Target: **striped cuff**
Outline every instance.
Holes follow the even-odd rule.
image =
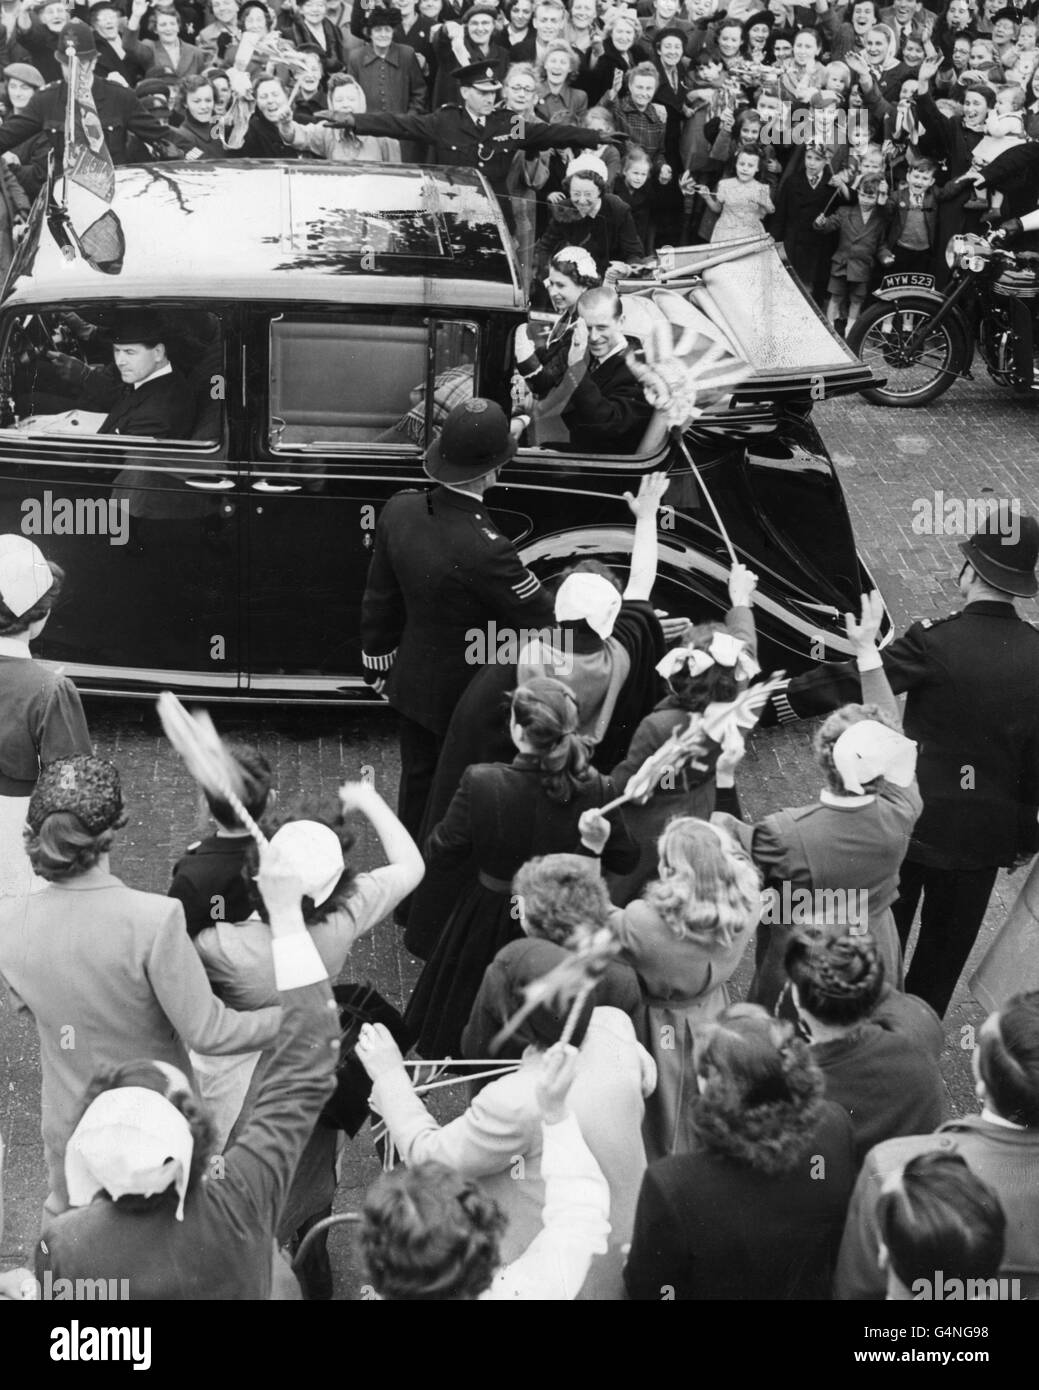
[[[382,655],[372,655],[368,653],[362,653],[362,663],[367,670],[387,672],[391,669],[399,648]]]
[[[772,694],[771,700],[780,724],[798,721],[800,717],[792,707],[786,694],[789,681]]]
[[[533,573],[528,570],[523,578],[511,587],[519,600],[524,601],[532,597],[540,588],[540,581]]]

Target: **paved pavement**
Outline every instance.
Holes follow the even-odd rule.
[[[821,430],[840,469],[860,547],[888,602],[899,630],[913,618],[946,613],[958,605],[952,572],[958,535],[917,534],[912,521],[937,491],[949,498],[1016,497],[1024,510],[1039,514],[1039,421],[988,381],[959,385],[930,408],[913,411],[879,410],[854,397],[818,407]],[[115,872],[142,890],[165,891],[170,863],[205,827],[205,805],[163,739],[151,711],[134,705],[97,702],[88,710],[100,753],[115,760],[122,769],[130,818],[112,858]],[[385,710],[295,713],[276,710],[229,716],[219,711],[220,726],[232,736],[262,743],[271,760],[281,796],[332,800],[337,784],[369,765],[380,790],[393,801],[398,767],[391,720]],[[8,1149],[4,1186],[7,1207],[0,1266],[29,1262],[45,1188],[39,1132],[39,1072],[35,1031],[32,1023],[14,1017],[4,996],[0,1000],[0,1132]],[[757,734],[741,775],[745,808],[750,817],[810,799],[817,791],[809,748],[811,725]],[[395,929],[387,922],[357,946],[351,961],[350,977],[371,980],[390,1000],[403,1001],[417,974],[417,964],[402,949]],[[971,1032],[983,1015],[961,990],[947,1019],[947,1044],[942,1064],[952,1110],[961,1113],[974,1105],[969,1063]],[[337,1209],[353,1209],[376,1169],[363,1136],[345,1151]],[[339,1228],[331,1241],[340,1297],[356,1290],[358,1279],[347,1228]],[[1000,875],[977,951],[982,950],[1015,896],[1024,875]],[[361,866],[379,862],[373,836],[361,825],[353,858]],[[443,1115],[452,1113],[452,1100],[440,1104]],[[1038,617],[1033,603],[1025,616]]]

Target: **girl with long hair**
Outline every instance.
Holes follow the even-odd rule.
[[[721,1013],[729,1003],[726,983],[738,966],[758,921],[760,906],[759,879],[753,864],[728,832],[696,817],[682,816],[671,820],[658,841],[659,875],[636,901],[611,913],[611,926],[623,945],[622,959],[636,970],[643,992],[643,1006],[635,1021],[637,1034],[658,1065],[658,1087],[648,1102],[643,1135],[650,1160],[690,1149],[689,1102],[695,1091],[693,1064],[693,1031],[696,1025]]]
[[[542,676],[521,684],[511,696],[509,728],[516,755],[512,762],[470,765],[442,821],[435,827],[424,849],[431,870],[469,864],[470,873],[410,999],[405,1020],[416,1036],[418,1052],[427,1057],[459,1056],[461,1038],[485,971],[499,949],[522,934],[512,892],[512,876],[533,856],[579,849],[578,823],[583,812],[610,800],[609,779],[590,768],[590,743],[579,733],[578,699],[563,682]],[[636,857],[627,835],[619,837],[608,858],[609,867],[629,868]]]

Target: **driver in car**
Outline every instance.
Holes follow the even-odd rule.
[[[102,335],[113,347],[113,366],[86,367],[76,359],[56,352],[47,355],[64,380],[79,384],[81,409],[107,412],[95,432],[156,438],[190,438],[194,421],[195,402],[186,378],[169,361],[165,342],[166,330],[159,316],[151,311],[128,311],[120,315],[113,329]]]

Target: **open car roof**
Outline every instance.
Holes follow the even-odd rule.
[[[872,383],[874,375],[837,336],[788,269],[771,237],[761,236],[661,252],[654,283],[680,294],[702,312],[736,356],[749,365],[750,371],[732,393],[733,402],[760,402],[790,395],[817,399],[858,390]],[[644,280],[623,283],[622,289],[634,291],[649,288]]]

